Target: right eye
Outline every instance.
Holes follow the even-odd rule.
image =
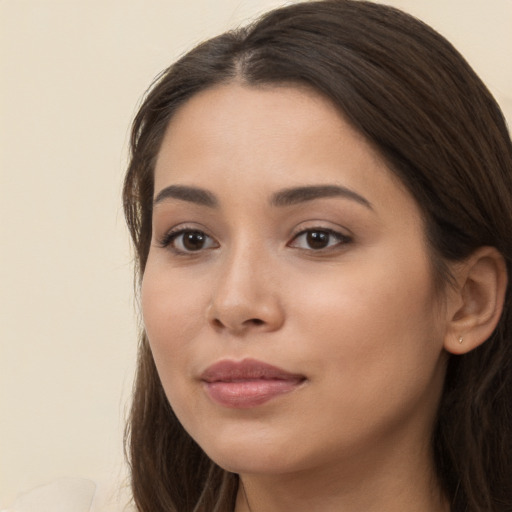
[[[217,242],[211,237],[202,231],[194,229],[181,229],[177,231],[172,231],[167,234],[161,242],[162,247],[169,247],[177,253],[191,253],[218,247]]]

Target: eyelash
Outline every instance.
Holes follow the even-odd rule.
[[[178,229],[169,231],[159,241],[159,246],[170,250],[177,255],[183,256],[198,254],[206,250],[217,248],[218,244],[213,238],[200,229],[189,227],[183,227]],[[302,230],[294,235],[287,245],[289,247],[295,247],[304,251],[311,251],[315,253],[322,253],[333,250],[340,246],[345,245],[352,242],[352,238],[332,229],[323,227],[313,227]],[[196,250],[189,250],[182,248],[176,248],[175,242],[187,233],[194,234],[204,237],[214,244],[207,247],[202,247]],[[295,243],[302,237],[306,237],[315,233],[328,236],[328,246],[317,248],[307,247],[300,247]],[[330,242],[334,239],[335,243]]]
[[[294,235],[288,246],[294,247],[293,243],[297,241],[301,237],[311,235],[314,233],[328,236],[330,245],[321,248],[315,249],[311,247],[305,248],[297,247],[297,248],[308,251],[319,252],[325,252],[330,250],[334,250],[338,247],[352,242],[352,238],[332,229],[323,227],[314,227],[310,228],[304,229]],[[330,244],[331,239],[335,239],[336,243]]]
[[[177,255],[193,255],[201,252],[216,247],[211,247],[201,248],[195,251],[191,250],[182,249],[178,248],[174,245],[178,238],[183,236],[188,233],[192,234],[193,233],[202,236],[211,241],[214,241],[214,239],[205,233],[203,230],[195,228],[189,227],[181,227],[181,228],[167,232],[159,241],[160,247],[169,249],[170,250]]]

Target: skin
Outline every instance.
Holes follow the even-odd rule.
[[[393,175],[371,145],[345,122],[329,101],[302,87],[251,87],[234,82],[201,92],[182,106],[169,124],[156,164],[153,239],[142,283],[143,318],[160,378],[173,409],[188,432],[215,462],[242,477],[235,512],[282,511],[438,511],[447,509],[435,482],[429,441],[445,375],[446,355],[443,346],[449,323],[450,300],[436,292],[421,215],[415,201]],[[302,385],[261,405],[245,409],[227,408],[212,401],[199,378],[203,370],[223,359],[238,360],[253,358],[304,376]],[[298,199],[294,204],[272,204],[272,198],[284,189],[320,185],[339,186],[357,194]],[[198,187],[215,199],[215,206],[204,204],[204,196],[169,193],[168,186]],[[204,245],[185,246],[182,229],[204,232]],[[318,249],[308,244],[308,232],[326,235],[327,247]]]

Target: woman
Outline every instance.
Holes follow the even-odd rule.
[[[148,94],[134,122],[131,159],[124,188],[124,207],[136,250],[144,326],[128,440],[135,503],[140,511],[430,511],[512,511],[511,304],[507,280],[512,254],[512,147],[501,112],[486,88],[453,47],[429,27],[393,8],[351,0],[328,0],[290,6],[268,13],[252,26],[204,42],[165,71]]]

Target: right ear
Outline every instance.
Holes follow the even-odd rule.
[[[499,251],[493,247],[480,247],[464,261],[458,264],[452,269],[456,282],[455,288],[449,298],[448,311],[449,318],[444,343],[445,349],[452,354],[464,354],[474,349],[486,341],[491,335],[499,322],[503,309],[508,278],[505,260]]]

